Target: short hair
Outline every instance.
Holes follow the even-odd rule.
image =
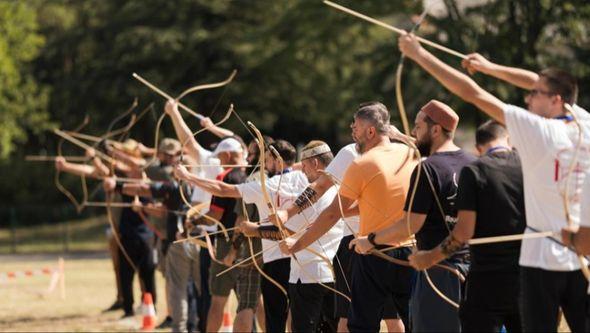
[[[333,153],[330,151],[324,153],[310,157],[311,158],[315,158],[324,166],[328,166],[330,163],[334,158]],[[307,144],[303,147],[302,151],[312,149],[319,146],[326,145],[328,144],[323,141],[319,140],[312,140]]]
[[[280,139],[268,145],[274,148],[279,154],[280,156],[287,165],[292,165],[296,160],[297,156],[297,152],[294,146],[285,140]]]
[[[556,68],[548,68],[543,70],[539,73],[539,77],[544,79],[544,81],[547,85],[551,93],[557,94],[561,96],[565,103],[572,105],[576,103],[578,94],[578,88],[577,81],[575,77],[569,73],[563,70]]]
[[[426,122],[429,129],[433,126],[435,125],[439,125],[441,129],[443,134],[446,138],[451,139],[454,137],[454,131],[449,130],[445,128],[441,125],[436,122],[431,118],[428,115],[424,114],[424,121]]]
[[[255,160],[258,160],[260,156],[260,149],[258,145],[258,141],[254,139],[252,139],[249,144],[255,143],[254,144],[254,152]],[[265,135],[263,135],[263,138],[266,145],[270,145],[270,144],[274,143],[274,139],[272,137]]]
[[[358,110],[355,112],[354,117],[363,119],[369,121],[376,129],[379,134],[385,135],[389,133],[390,114],[385,105],[379,102],[372,101],[360,104]]]
[[[508,132],[505,126],[498,122],[494,120],[488,120],[477,128],[476,133],[476,145],[482,146],[490,142],[499,138],[506,137],[508,136]]]

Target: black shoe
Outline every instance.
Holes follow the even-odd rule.
[[[132,312],[128,313],[126,313],[119,319],[121,320],[133,317],[136,315]]]
[[[167,316],[161,324],[156,327],[156,329],[163,329],[172,327],[172,318],[169,316]]]
[[[109,312],[119,310],[123,308],[123,304],[122,301],[119,301],[117,300],[108,308],[102,311],[105,312]]]

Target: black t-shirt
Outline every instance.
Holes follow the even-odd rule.
[[[178,225],[183,225],[184,221],[184,216],[177,213],[179,211],[183,211],[188,209],[182,199],[180,192],[180,184],[175,181],[170,181],[168,182],[154,182],[150,184],[150,190],[153,198],[161,201],[169,211],[167,215],[166,226],[166,231],[167,243],[173,242],[176,238],[176,234],[179,230]],[[190,187],[183,185],[183,192],[188,199],[191,196]]]
[[[508,235],[523,233],[526,226],[522,172],[520,158],[515,151],[509,152],[505,151],[488,154],[463,169],[460,178],[457,205],[457,209],[473,211],[477,213],[474,238]],[[470,245],[471,261],[471,271],[506,271],[517,270],[519,258],[521,241],[474,245]]]
[[[227,198],[212,196],[210,207],[211,211],[219,211],[223,213],[219,221],[227,228],[233,228],[238,216],[235,210],[237,199],[233,198]],[[217,180],[223,181],[224,183],[231,184],[240,184],[244,182],[246,178],[246,175],[242,168],[231,168],[225,170],[217,176]]]
[[[121,211],[119,222],[119,232],[121,237],[125,238],[138,239],[136,238],[145,239],[149,239],[153,237],[153,232],[149,228],[143,221],[139,215],[129,207],[124,207]],[[121,201],[124,203],[132,203],[135,197],[121,194]],[[149,201],[140,197],[140,200],[144,203]]]
[[[460,172],[464,166],[476,160],[476,158],[462,150],[456,151],[435,153],[422,162],[422,170],[413,203],[411,208],[411,212],[428,215],[422,227],[416,234],[417,245],[420,250],[429,250],[439,245],[449,234],[449,229],[453,229],[457,219],[457,209],[455,205]],[[409,212],[409,205],[418,167],[412,173],[408,195],[404,209]],[[429,183],[429,178],[432,183],[445,214],[443,218]]]

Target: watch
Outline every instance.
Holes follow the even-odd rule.
[[[368,241],[375,247],[379,246],[378,245],[375,241],[376,234],[373,232],[371,232],[367,237]]]

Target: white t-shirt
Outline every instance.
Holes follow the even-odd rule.
[[[293,257],[291,260],[291,266],[289,282],[294,284],[300,281],[303,283],[317,283],[317,281],[325,283],[334,282],[333,272],[330,268],[339,246],[341,240],[343,236],[344,223],[341,218],[333,227],[316,241],[309,246],[309,248],[322,255],[323,259],[311,252],[306,250],[301,251],[296,254],[297,262]],[[305,228],[317,218],[321,212],[331,204],[337,193],[337,188],[333,186],[326,191],[318,201],[298,214],[289,219],[289,229],[296,231]],[[297,196],[292,199],[295,200]]]
[[[278,209],[287,207],[292,204],[309,184],[306,176],[300,171],[294,171],[283,174],[282,178],[278,175],[266,180],[266,186],[269,195]],[[290,282],[295,283],[300,279],[302,283],[325,282],[333,282],[333,275],[327,263],[317,256],[307,251],[302,251],[296,254],[299,264],[291,258]],[[336,193],[333,187],[322,196],[318,202],[290,219],[285,223],[285,227],[296,232],[304,228],[318,216],[320,212],[330,204]],[[256,203],[261,221],[267,219],[270,212],[262,193],[260,182],[250,182],[236,185],[245,203]],[[331,230],[309,247],[332,260],[335,254],[342,235],[342,223],[338,223]],[[274,246],[274,249],[263,252],[263,261],[266,263],[283,258],[290,258],[283,254],[276,245],[276,241],[262,239],[263,250]],[[266,225],[271,224],[267,221]],[[279,181],[281,182],[279,190]]]
[[[332,175],[341,182],[347,169],[352,162],[361,155],[356,148],[356,144],[352,143],[344,147],[339,151],[330,164],[326,167],[325,171]],[[347,217],[344,222],[349,226],[345,225],[343,229],[343,236],[345,237],[353,234],[350,229],[356,234],[358,234],[359,228],[359,216],[354,216],[352,217]]]
[[[195,166],[191,168],[192,173],[201,178],[209,179],[213,180],[224,170],[220,165],[220,160],[213,156],[212,152],[203,148],[199,146],[199,163],[197,164],[202,164],[204,166]],[[192,193],[191,200],[193,202],[210,202],[212,196],[209,192],[205,191],[200,188],[195,186]]]
[[[580,204],[582,187],[590,166],[590,117],[586,111],[574,105],[574,111],[580,120],[584,135],[573,176],[568,177],[569,167],[576,149],[578,129],[574,122],[566,122],[562,120],[543,118],[517,106],[505,105],[504,114],[511,141],[518,151],[522,162],[527,225],[541,231],[559,231],[567,225],[564,206],[564,195],[567,182],[570,178],[569,192],[568,196],[571,216],[574,223],[578,224],[580,220]],[[523,239],[520,257],[521,266],[557,271],[571,271],[579,269],[579,263],[575,254],[564,247],[546,238]],[[533,232],[527,228],[526,232]]]
[[[220,165],[220,160],[214,157],[212,152],[199,146],[199,163],[204,166],[195,166],[190,169],[192,173],[201,178],[215,180],[218,175],[223,172],[223,168]],[[209,192],[205,191],[199,187],[193,186],[192,188],[191,203],[210,203],[212,196]],[[208,232],[215,232],[218,228],[218,224],[213,224],[211,225],[203,225],[202,228]],[[206,214],[209,210],[208,206],[199,213],[203,215]]]
[[[585,181],[584,184],[582,192],[581,205],[581,216],[580,225],[586,227],[590,227],[590,181]]]

